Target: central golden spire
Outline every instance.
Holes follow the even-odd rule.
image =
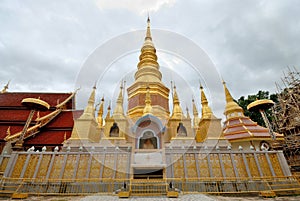
[[[148,16],[147,23],[147,29],[145,38],[144,43],[141,49],[141,53],[139,57],[138,70],[135,75],[135,81],[154,82],[161,82],[162,75],[160,71],[159,70],[159,65],[157,61],[157,59],[156,50],[152,41],[151,31],[150,26],[150,19]]]
[[[137,70],[134,76],[135,80],[133,84],[127,88],[128,96],[128,116],[134,120],[134,121],[143,116],[144,114],[149,113],[151,105],[151,114],[163,120],[169,119],[170,112],[169,111],[169,90],[162,81],[162,74],[159,69],[160,69],[157,59],[156,50],[152,40],[150,21],[149,15],[147,21],[147,27],[145,31],[145,35],[139,58],[139,61],[137,65]],[[151,90],[147,90],[149,86]],[[151,96],[151,100],[149,99],[149,95]]]

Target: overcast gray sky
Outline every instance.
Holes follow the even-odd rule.
[[[244,95],[253,94],[260,90],[275,92],[275,81],[280,81],[283,72],[287,66],[298,66],[300,59],[300,1],[296,0],[171,0],[121,0],[117,1],[103,0],[0,0],[0,86],[2,87],[11,79],[9,91],[28,91],[69,92],[74,90],[77,77],[84,62],[93,51],[107,41],[121,34],[132,31],[145,29],[147,12],[149,11],[151,18],[151,25],[153,29],[160,29],[175,32],[191,40],[204,50],[211,59],[220,75],[226,82],[235,99]],[[132,58],[125,58],[118,61],[121,67],[126,60],[126,65],[131,67],[131,72],[135,72],[138,59],[138,53],[134,53]],[[221,116],[223,106],[213,106],[214,111]],[[167,62],[163,62],[164,55],[158,51],[158,55],[161,59],[162,65],[167,65]],[[190,100],[182,100],[183,107],[190,106]],[[99,90],[97,100],[106,92]],[[198,94],[193,94],[199,106]],[[112,94],[108,95],[108,99],[113,99]],[[195,82],[195,86],[199,87],[199,82]]]

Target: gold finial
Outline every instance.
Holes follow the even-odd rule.
[[[186,106],[187,119],[191,119],[190,116],[188,107]]]
[[[210,107],[208,105],[208,101],[204,92],[204,90],[201,84],[200,88],[201,92],[201,97],[202,113],[202,118],[211,118],[213,114]]]
[[[135,81],[140,81],[145,82],[143,81],[147,80],[151,82],[161,82],[162,76],[161,72],[159,70],[159,65],[157,61],[157,59],[156,50],[152,41],[151,31],[150,26],[150,18],[148,18],[147,21],[147,28],[144,43],[141,49],[141,53],[139,57],[138,70],[135,74]]]
[[[123,79],[120,84],[120,91],[118,96],[117,103],[122,103],[123,105]]]
[[[148,84],[146,89],[147,89],[145,100],[145,106],[143,111],[143,115],[151,114],[152,112],[151,99],[150,92],[150,88]]]
[[[101,100],[100,107],[99,107],[97,120],[99,127],[102,127],[103,123],[103,115],[104,111],[103,113],[104,109],[104,95]]]
[[[150,28],[150,19],[149,14],[148,12],[147,25],[147,30],[145,40],[150,39],[148,40],[152,40]]]
[[[193,113],[194,117],[198,117],[198,112],[195,102],[194,97],[192,100],[193,109]]]
[[[2,93],[6,93],[9,86],[10,80],[8,82],[4,87],[1,92]]]
[[[80,117],[81,119],[86,118],[88,119],[93,118],[94,120],[95,116],[95,105],[94,107],[95,101],[95,97],[96,89],[97,88],[93,87],[92,91],[88,100],[88,103],[84,110],[83,114]]]
[[[174,84],[174,88],[173,103],[173,112],[171,118],[183,119],[182,118],[184,117],[182,111],[180,104],[180,102],[177,94],[176,87]]]
[[[200,120],[198,116],[198,112],[195,102],[194,98],[192,98],[193,113],[193,118],[194,116],[193,120],[193,124],[195,128],[198,127],[199,122]]]
[[[115,108],[113,113],[113,117],[116,118],[125,118],[124,114],[123,105],[123,80],[120,87],[119,97],[118,95],[118,97]]]
[[[11,130],[10,132],[11,127],[9,126],[6,132],[7,136],[10,136],[11,134]]]
[[[223,84],[224,88],[226,101],[227,103],[233,101],[232,95],[230,93],[226,85],[226,83],[223,79]]]
[[[174,82],[174,86],[173,89],[174,87],[173,101],[174,105],[176,103],[179,103],[179,99],[177,94],[176,87],[175,83]]]
[[[89,98],[88,103],[94,104],[95,102],[95,96],[96,88],[97,87],[93,86],[93,89],[91,93]]]
[[[225,116],[229,117],[240,116],[244,116],[243,111],[242,107],[241,107],[235,102],[226,85],[225,81],[223,81],[224,88],[226,101],[226,105],[225,110],[224,112]],[[229,115],[229,114],[233,114],[234,115]]]
[[[107,110],[107,114],[105,118],[106,120],[112,117],[110,115],[111,110],[111,106],[109,105],[111,105],[111,101],[109,101],[109,104]]]

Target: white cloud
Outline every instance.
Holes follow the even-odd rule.
[[[171,6],[175,4],[176,0],[113,0],[115,1],[109,0],[96,0],[96,2],[97,6],[101,9],[126,9],[139,15],[144,15],[148,13],[146,12],[156,12],[165,6]]]
[[[300,1],[296,0],[275,1],[271,0],[258,1],[252,0],[218,0],[210,1],[188,0],[150,0],[146,1],[138,0],[63,0],[42,1],[38,0],[25,1],[21,0],[1,0],[0,5],[0,22],[1,26],[0,39],[0,84],[1,88],[11,79],[9,91],[73,91],[76,78],[81,66],[89,54],[104,42],[125,32],[144,29],[146,27],[145,16],[149,10],[153,29],[158,28],[178,33],[191,39],[203,49],[213,61],[236,99],[262,89],[273,93],[275,88],[274,82],[279,81],[285,66],[299,66],[300,58],[299,46],[300,42],[300,11]],[[158,55],[161,66],[173,69],[182,69],[185,62],[172,56],[168,62],[163,55]],[[119,68],[128,67],[128,72],[135,72],[138,59],[138,55],[131,60],[118,61]],[[118,84],[112,85],[107,84],[99,86],[99,96],[113,87],[118,93]],[[181,74],[193,84],[192,88],[199,90],[199,79],[191,80],[191,75]],[[208,101],[225,101],[222,97],[211,95]],[[184,92],[178,90],[183,105],[190,104],[189,100],[183,101]],[[224,105],[212,105],[213,110],[224,110]],[[163,79],[167,78],[171,79],[171,73],[163,73]],[[153,37],[154,44],[160,47],[157,38]],[[194,98],[199,102],[199,93]],[[116,97],[106,97],[112,100]],[[107,79],[112,79],[110,74]],[[95,80],[91,80],[92,86]],[[210,92],[206,88],[208,96]],[[171,85],[168,81],[166,85]],[[212,93],[216,89],[211,89]],[[82,105],[86,104],[85,100]],[[206,71],[210,69],[202,69]]]

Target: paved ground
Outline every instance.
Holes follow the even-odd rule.
[[[101,201],[120,201],[118,200],[125,201],[200,201],[255,201],[288,201],[298,201],[300,200],[300,196],[281,197],[271,198],[249,197],[234,197],[214,196],[210,196],[199,194],[192,194],[188,195],[182,195],[178,198],[174,198],[154,197],[148,198],[134,197],[127,199],[120,199],[116,196],[102,196],[98,195],[90,196],[84,196],[62,197],[55,197],[51,196],[47,197],[42,196],[40,197],[28,197],[30,198],[23,200],[26,201],[37,201],[41,200],[50,201]],[[0,198],[0,200],[12,200],[10,199]]]

